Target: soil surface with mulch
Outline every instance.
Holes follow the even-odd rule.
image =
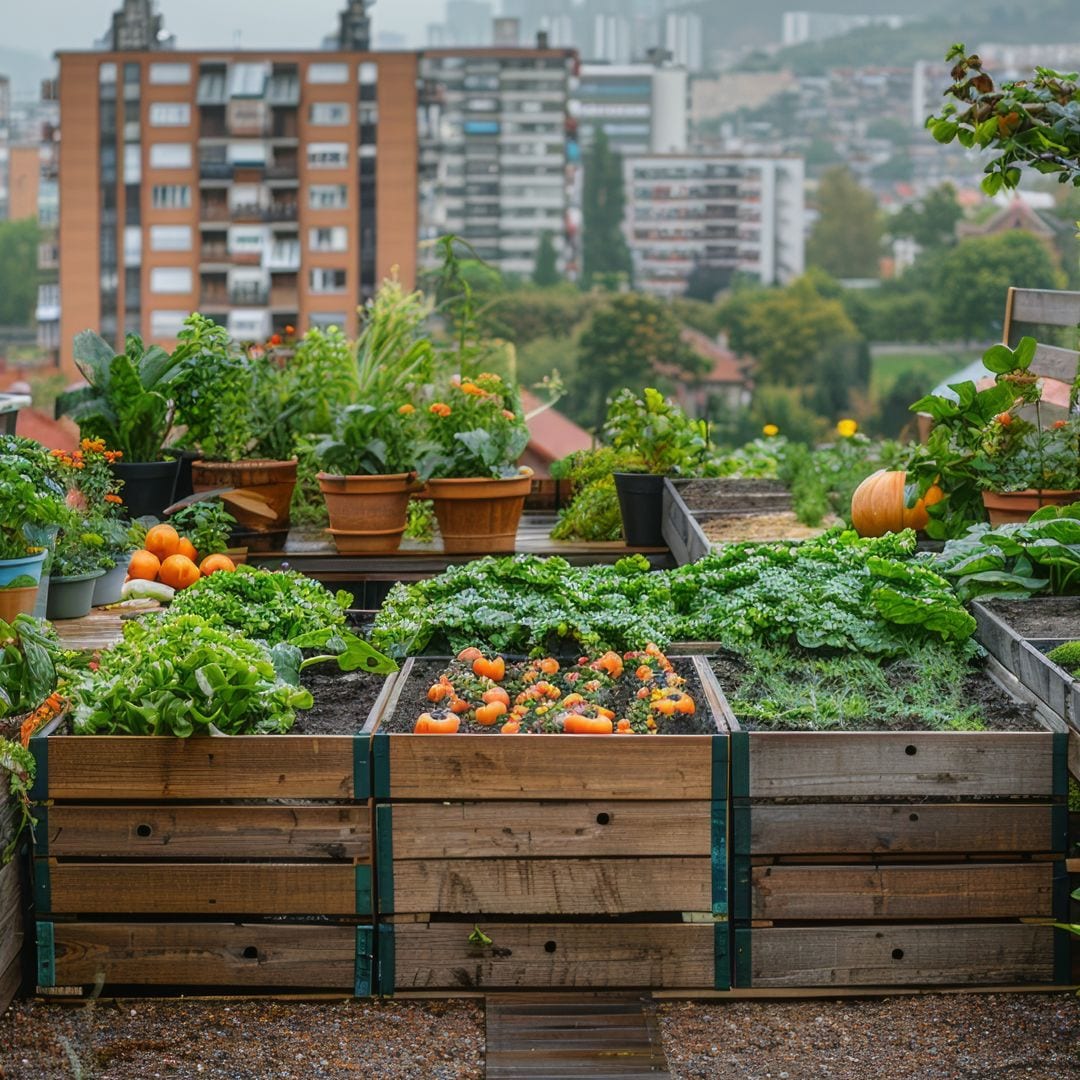
[[[752,514],[728,514],[712,517],[698,518],[702,530],[707,539],[715,543],[732,543],[752,541],[798,540],[816,537],[841,522],[839,518],[829,514],[816,528],[803,524],[792,511],[772,513]]]
[[[33,1001],[15,1004],[0,1020],[0,1076],[7,1080],[69,1080],[76,1076],[107,1080],[479,1080],[484,1076],[485,1030],[482,1000],[324,1003],[126,999],[73,1007]],[[673,1080],[1075,1080],[1080,1080],[1080,1001],[1071,994],[933,994],[875,999],[663,1002],[658,1009],[663,1044]]]
[[[967,678],[964,690],[967,701],[979,705],[985,730],[1002,732],[1047,731],[1036,717],[1032,706],[1016,701],[986,673],[978,673]],[[747,665],[736,653],[721,653],[710,658],[710,664],[729,703],[737,698],[739,688],[747,673]],[[874,724],[846,725],[829,730],[907,731],[929,729],[920,716],[914,713],[879,717]],[[891,686],[902,689],[911,674],[900,666],[893,671],[886,665],[882,665]],[[783,729],[781,724],[768,724],[747,720],[735,710],[736,717],[745,730],[774,731]],[[811,730],[804,727],[798,730]]]
[[[350,735],[358,733],[363,727],[385,683],[385,676],[360,671],[342,672],[334,662],[307,668],[301,675],[302,685],[311,691],[315,702],[311,709],[298,711],[296,721],[289,734],[302,735]]]
[[[1072,640],[1080,637],[1080,596],[1072,597],[1038,597],[1020,601],[991,601],[986,605],[1023,637]]]
[[[779,481],[762,479],[704,478],[676,483],[676,487],[684,503],[691,512],[715,510],[749,510],[757,500],[770,510],[791,509],[791,492]]]

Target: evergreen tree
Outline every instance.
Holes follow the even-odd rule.
[[[587,288],[597,279],[630,281],[632,276],[632,259],[622,231],[625,208],[625,193],[621,156],[612,150],[602,127],[596,126],[592,145],[585,158],[583,205],[583,282]]]
[[[876,278],[879,273],[881,230],[877,203],[873,194],[861,187],[846,166],[828,170],[821,180],[816,199],[819,216],[807,243],[806,260],[808,266],[818,266],[837,278]]]
[[[536,255],[536,259],[532,276],[532,283],[539,287],[548,287],[556,284],[561,280],[557,263],[557,254],[551,232],[545,231],[541,237]]]
[[[37,261],[39,230],[37,221],[32,218],[19,221],[0,222],[0,325],[27,326],[33,325],[39,276]]]

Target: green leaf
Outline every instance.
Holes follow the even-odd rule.
[[[303,657],[299,646],[294,643],[289,642],[275,644],[270,650],[270,655],[274,670],[278,678],[292,686],[297,687],[300,683],[300,674]]]
[[[931,133],[934,139],[940,143],[944,144],[950,142],[956,137],[959,127],[957,123],[942,119],[940,119],[933,124],[931,129]]]

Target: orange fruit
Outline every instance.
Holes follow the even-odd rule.
[[[148,530],[144,543],[146,549],[163,561],[179,551],[180,538],[175,528],[166,524],[158,524]]]
[[[156,580],[161,567],[161,563],[157,556],[145,549],[141,549],[134,552],[129,565],[128,576],[133,579]]]
[[[185,555],[175,554],[165,559],[161,566],[158,577],[161,582],[177,590],[183,589],[200,579],[201,575],[195,563]]]
[[[221,571],[231,572],[235,570],[235,565],[229,557],[223,554],[212,554],[203,559],[198,568],[203,575],[208,576],[216,572]]]
[[[190,540],[185,537],[180,537],[177,547],[173,554],[178,554],[185,555],[194,562],[198,561],[196,549]]]

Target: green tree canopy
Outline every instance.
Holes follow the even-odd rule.
[[[26,326],[34,323],[39,275],[37,264],[39,229],[35,219],[0,222],[0,325]]]
[[[559,282],[561,276],[558,269],[557,254],[551,232],[545,231],[542,235],[538,246],[532,278],[533,284],[539,287],[551,286]]]
[[[592,145],[585,156],[583,202],[583,282],[587,288],[597,279],[621,278],[628,283],[632,277],[632,260],[622,229],[625,212],[625,190],[621,155],[612,151],[603,128],[596,126]]]
[[[806,254],[807,264],[820,267],[837,278],[869,278],[878,276],[881,238],[881,227],[875,195],[861,187],[846,166],[828,170],[821,179],[816,199],[819,216],[808,240]]]
[[[964,213],[956,199],[956,192],[952,184],[946,183],[934,189],[918,202],[907,204],[887,221],[887,231],[892,236],[912,239],[923,249],[951,246],[956,240],[955,229]]]

